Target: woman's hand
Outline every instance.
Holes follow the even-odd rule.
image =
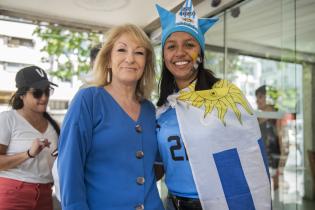
[[[51,143],[47,140],[49,139],[40,139],[39,138],[35,139],[32,143],[32,145],[30,149],[29,150],[29,155],[31,155],[33,157],[37,156],[45,147],[48,147],[49,148]]]
[[[7,155],[6,152],[8,147],[9,146],[0,144],[0,171],[3,170],[7,170],[13,168],[15,168],[22,163],[30,158],[34,157],[40,153],[45,147],[49,147],[50,146],[50,142],[46,139],[40,140],[42,139],[35,139],[32,143],[32,144],[31,148],[27,151],[22,152],[14,154],[15,155]]]

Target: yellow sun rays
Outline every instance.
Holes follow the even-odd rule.
[[[213,88],[209,90],[195,91],[195,83],[193,83],[188,87],[188,91],[183,90],[179,92],[178,100],[184,101],[192,105],[199,108],[204,106],[205,110],[204,113],[204,117],[205,117],[212,112],[215,107],[217,109],[218,117],[224,125],[226,124],[224,118],[227,111],[230,108],[235,114],[240,123],[242,124],[241,113],[236,105],[238,104],[242,105],[245,110],[251,115],[253,114],[247,102],[239,88],[234,85],[226,80],[221,80],[214,84]]]

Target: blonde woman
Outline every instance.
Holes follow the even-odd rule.
[[[89,88],[80,90],[74,98],[63,123],[59,147],[58,168],[60,180],[62,210],[119,210],[142,209],[159,210],[163,208],[157,189],[153,166],[158,149],[155,131],[155,108],[148,100],[154,85],[154,52],[149,40],[145,33],[135,25],[128,24],[114,28],[109,32],[106,41],[97,56],[93,70],[94,80]]]

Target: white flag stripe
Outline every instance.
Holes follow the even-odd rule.
[[[194,166],[195,170],[192,170],[193,176],[194,177],[198,176],[200,178],[198,179],[194,178],[198,192],[207,191],[209,192],[209,196],[204,196],[201,193],[198,197],[208,203],[208,205],[214,206],[219,205],[221,210],[228,210],[228,207],[222,187],[219,175],[217,170],[212,170],[216,168],[216,166],[214,160],[212,156],[208,155],[205,157],[203,157],[204,152],[200,152],[200,157],[198,158],[208,159],[208,163],[210,164],[206,167],[205,168],[202,162],[195,163]],[[209,186],[205,184],[203,180],[208,180],[208,181],[211,185],[211,189],[209,189]]]
[[[243,109],[239,107],[243,117],[243,124],[240,124],[235,115],[232,111],[228,110],[225,117],[226,121],[226,127],[217,117],[217,111],[215,110],[204,119],[202,123],[199,118],[195,116],[203,116],[203,110],[197,108],[192,106],[191,105],[188,109],[186,104],[182,102],[178,102],[176,107],[176,111],[179,121],[180,130],[190,136],[198,136],[198,143],[200,139],[205,141],[202,143],[207,143],[206,147],[209,146],[212,153],[217,153],[231,148],[246,149],[251,146],[257,147],[257,140],[261,137],[258,122],[254,115],[250,116],[246,113],[244,114]],[[184,145],[188,144],[188,146],[194,146],[189,144],[190,141],[186,141]],[[200,144],[196,144],[195,146],[200,149]],[[222,135],[224,131],[224,139]],[[248,117],[244,117],[245,114]]]
[[[267,195],[270,190],[270,188],[268,174],[266,174],[266,171],[264,163],[258,142],[256,147],[249,148],[247,151],[239,151],[239,154],[243,170],[245,174],[247,182],[251,192],[254,203],[255,204],[256,210],[270,210],[270,205],[265,205],[270,203],[263,201],[262,202],[263,196],[260,195],[263,195],[267,193]]]

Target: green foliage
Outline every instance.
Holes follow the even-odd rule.
[[[275,104],[277,101],[282,91],[278,91],[277,89],[271,86],[267,86],[266,88],[267,94],[266,92],[267,97],[269,97],[272,101],[273,103],[271,104]]]
[[[34,30],[33,34],[38,36],[44,43],[44,45],[41,51],[46,52],[47,56],[41,59],[50,62],[52,71],[51,70],[50,74],[59,78],[64,81],[71,81],[71,78],[75,75],[81,75],[89,70],[89,57],[90,49],[95,45],[101,41],[101,35],[93,32],[72,31],[68,29],[65,29],[55,25],[49,25],[47,26],[39,26]],[[53,69],[54,66],[57,69]]]
[[[162,52],[161,45],[156,45],[158,46],[154,46],[155,59],[155,63],[156,77],[155,76],[157,86],[156,87],[153,91],[152,95],[151,96],[151,100],[155,105],[158,100],[159,94],[158,85],[160,81],[162,69]]]
[[[289,112],[295,112],[296,108],[296,104],[298,103],[297,98],[298,100],[297,90],[294,88],[290,88],[286,90],[285,90],[283,94],[281,96],[281,105],[279,102],[279,108],[285,110]]]
[[[217,77],[222,78],[224,77],[223,72],[223,65],[224,67],[223,58],[223,54],[221,53],[214,52],[207,50],[205,52],[205,68],[209,69],[214,72]]]
[[[295,112],[296,106],[296,105],[298,102],[298,97],[296,88],[290,87],[288,87],[284,89],[283,88],[278,89],[269,85],[267,86],[266,87],[266,98],[267,104],[270,104],[275,106],[273,107],[277,110],[279,110],[287,112]]]

